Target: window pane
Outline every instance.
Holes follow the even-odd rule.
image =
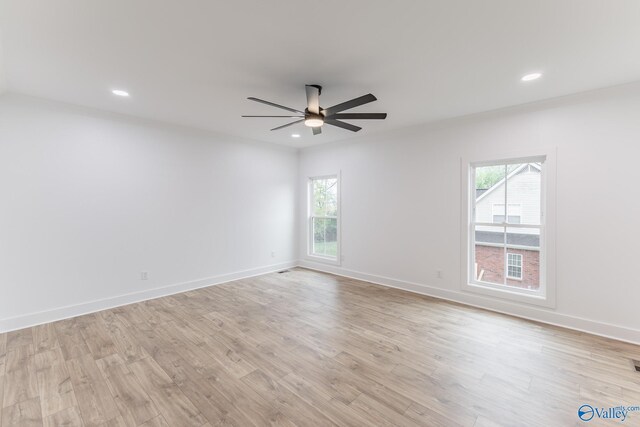
[[[511,224],[520,224],[521,222],[521,216],[517,215],[509,215],[508,218],[508,223]]]
[[[476,167],[475,172],[475,179],[476,215],[475,222],[492,223],[503,223],[506,217],[505,208],[505,194],[504,189],[505,165],[498,165],[494,166],[488,166]]]
[[[541,220],[541,163],[524,163],[522,164],[509,165],[513,169],[509,176],[507,183],[507,200],[509,208],[508,217],[510,218],[509,223],[539,225]],[[511,216],[520,218],[516,218],[511,222]]]
[[[519,229],[509,227],[507,233],[507,253],[514,254],[514,258],[520,258],[521,268],[517,269],[517,261],[514,259],[512,270],[508,273],[507,286],[536,290],[540,288],[540,229]],[[517,279],[518,270],[520,270],[520,280]],[[507,268],[509,269],[512,263],[510,261]],[[520,255],[520,257],[515,257],[515,255]]]
[[[484,282],[525,289],[538,290],[540,286],[540,229],[512,229],[509,227],[505,235],[502,227],[477,226],[475,233],[475,259],[474,272],[476,280]],[[507,259],[504,258],[505,248],[505,236]],[[507,275],[505,283],[505,268]],[[520,233],[524,230],[528,233]]]
[[[521,224],[521,204],[507,204],[507,222],[511,224]],[[499,204],[493,204],[492,210],[493,214],[493,222],[496,223],[501,224],[505,222],[505,217],[504,213],[505,207],[504,203]]]
[[[504,272],[505,268],[504,249],[505,236],[503,227],[477,226],[475,232],[475,256],[474,275],[476,280],[500,285],[504,284]]]
[[[337,178],[330,178],[328,179],[314,179],[312,182],[313,200],[312,198],[313,208],[313,216],[337,216]]]
[[[337,257],[337,218],[313,218],[313,254],[331,257]]]

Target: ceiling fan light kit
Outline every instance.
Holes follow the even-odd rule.
[[[314,114],[310,113],[305,115],[304,125],[308,127],[319,127],[323,125],[324,123],[324,116],[320,114]]]
[[[341,121],[345,119],[352,120],[381,120],[386,118],[387,113],[339,113],[377,100],[375,96],[369,94],[323,109],[319,104],[319,97],[323,88],[318,85],[306,85],[305,88],[307,100],[307,107],[302,111],[253,97],[247,99],[298,114],[294,115],[268,116],[250,115],[244,115],[241,117],[282,118],[294,118],[299,119],[278,127],[271,129],[273,131],[288,127],[298,123],[303,122],[305,126],[312,128],[313,135],[321,134],[321,127],[325,124],[356,132],[362,129],[360,127]]]

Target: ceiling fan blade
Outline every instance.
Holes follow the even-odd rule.
[[[356,132],[362,129],[363,128],[354,125],[336,120],[330,119],[325,119],[325,123],[331,125],[345,129],[355,132]]]
[[[304,112],[287,107],[277,104],[264,100],[253,97],[248,97],[247,99],[257,102],[272,106],[278,108],[297,113],[304,114]]]
[[[322,133],[321,128],[322,127],[314,127],[312,128],[313,134],[313,135],[317,135]]]
[[[305,85],[307,102],[307,108],[309,112],[315,114],[319,114],[320,110],[319,101],[320,90],[320,86],[314,85]]]
[[[271,131],[277,130],[293,125],[304,121],[304,119],[300,119],[300,120],[295,121],[278,127],[271,129]]]
[[[350,120],[373,119],[379,119],[381,120],[387,118],[387,113],[340,113],[325,117],[327,119],[332,119],[341,120],[345,119]]]
[[[240,117],[244,117],[263,118],[301,118],[305,116],[295,115],[275,115],[271,116],[267,115],[243,115]]]
[[[368,94],[336,105],[328,108],[324,110],[326,116],[329,116],[339,112],[372,102],[378,100],[373,94]]]

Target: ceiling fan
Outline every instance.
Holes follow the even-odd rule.
[[[321,127],[326,124],[338,127],[355,132],[362,128],[342,121],[344,119],[352,120],[373,119],[386,119],[387,113],[340,113],[343,111],[357,107],[378,100],[374,95],[368,94],[333,106],[325,109],[319,106],[319,97],[323,88],[318,85],[305,85],[307,101],[307,107],[302,111],[287,107],[274,103],[253,97],[247,99],[289,111],[298,114],[294,115],[264,116],[265,115],[244,115],[241,117],[284,118],[296,118],[299,120],[271,129],[272,131],[281,129],[304,121],[305,126],[312,128],[313,135],[317,135],[321,133]]]

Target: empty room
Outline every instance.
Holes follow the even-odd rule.
[[[640,425],[640,2],[636,0],[296,0],[0,0],[0,426],[114,426],[175,427],[344,426],[539,427]]]

